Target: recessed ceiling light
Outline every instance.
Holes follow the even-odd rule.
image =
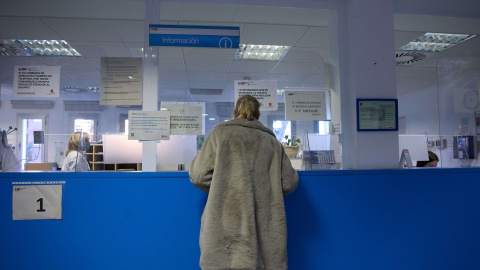
[[[256,60],[279,61],[287,52],[291,48],[290,46],[270,45],[262,45],[244,44],[240,44],[235,56],[235,59]]]
[[[70,56],[77,57],[82,56],[64,40],[26,40],[12,39],[11,42],[20,47],[26,50],[29,56]]]
[[[477,36],[476,35],[460,34],[436,33],[427,33],[407,44],[398,49],[402,51],[415,51],[436,52],[440,52],[472,38]]]

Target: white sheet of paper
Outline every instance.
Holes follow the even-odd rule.
[[[60,66],[15,66],[13,92],[14,97],[43,98],[55,98],[59,97],[60,83]]]
[[[234,103],[236,103],[239,98],[245,95],[250,95],[256,98],[261,104],[260,111],[275,111],[278,109],[277,86],[277,81],[273,80],[260,80],[256,81],[252,80],[247,80],[243,81],[234,81],[234,96],[235,100]]]
[[[142,67],[142,58],[134,57],[101,57],[101,64],[100,97],[100,105],[142,105],[142,86],[143,82]]]
[[[161,108],[166,110],[170,112],[170,135],[201,135],[205,134],[203,121],[204,117],[202,115],[204,111],[205,103],[201,102],[161,102]]]
[[[12,204],[13,220],[49,219],[62,219],[62,185],[13,185]]]
[[[128,138],[130,140],[145,140],[149,141],[164,140],[170,140],[170,112],[166,111],[129,111],[128,116],[128,123],[129,127]]]
[[[290,121],[293,120],[330,120],[329,104],[327,91],[307,91],[285,90],[285,119]]]

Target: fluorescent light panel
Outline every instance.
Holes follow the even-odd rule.
[[[240,44],[235,56],[235,59],[255,60],[278,61],[284,56],[291,47],[290,46],[272,45],[262,45],[244,44]]]
[[[22,40],[14,39],[9,41],[13,42],[16,45],[21,47],[26,50],[30,56],[71,56],[75,57],[82,56],[64,40]]]
[[[436,52],[440,52],[445,50],[456,45],[466,41],[476,36],[477,35],[459,34],[437,33],[427,33],[407,44],[397,50],[404,51],[415,51]]]

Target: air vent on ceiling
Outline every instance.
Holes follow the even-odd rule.
[[[77,94],[90,92],[87,89],[79,87],[61,87],[60,89],[60,93],[67,94]]]
[[[396,53],[396,65],[407,65],[415,63],[422,60],[426,59],[427,55],[423,53],[417,52],[398,52],[400,53]]]
[[[54,102],[52,101],[29,100],[11,100],[11,104],[13,109],[52,109],[54,106]]]
[[[194,88],[190,88],[190,93],[193,95],[221,95],[223,90],[224,89],[212,89]]]
[[[104,107],[105,106],[100,105],[98,101],[66,101],[65,99],[64,103],[65,111],[102,111]]]

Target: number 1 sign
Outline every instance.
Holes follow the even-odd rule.
[[[12,206],[13,220],[50,219],[62,219],[62,185],[13,185]]]

